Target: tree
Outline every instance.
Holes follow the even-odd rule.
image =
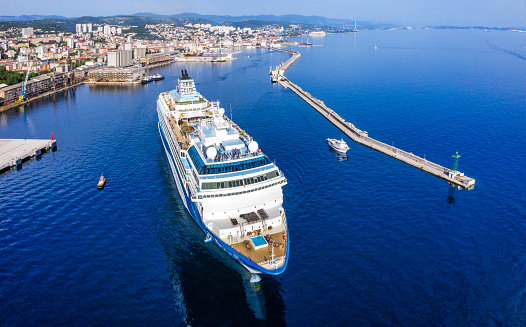
[[[9,85],[13,85],[19,83],[18,79],[16,79],[18,78],[14,76],[16,75],[9,75],[7,78],[7,84]]]

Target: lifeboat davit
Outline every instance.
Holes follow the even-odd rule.
[[[106,182],[106,179],[102,174],[97,185],[99,189],[102,189],[104,186]]]

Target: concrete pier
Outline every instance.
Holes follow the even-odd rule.
[[[23,163],[33,158],[38,159],[44,153],[56,150],[57,146],[56,140],[28,139],[0,139],[0,175],[12,169],[20,169]]]
[[[321,101],[288,80],[281,71],[275,72],[278,76],[277,80],[279,84],[286,88],[291,90],[321,114],[354,141],[419,169],[449,182],[462,188],[471,189],[474,187],[475,179],[466,176],[462,173],[439,165],[420,157],[376,140],[368,136],[368,133],[357,128],[351,123],[346,121],[335,112],[329,108]],[[299,56],[292,60],[294,56],[288,60],[292,62],[284,64],[282,68],[288,69],[290,66]]]

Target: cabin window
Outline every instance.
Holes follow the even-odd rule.
[[[253,177],[244,179],[239,179],[230,181],[218,182],[203,182],[201,186],[202,190],[209,189],[219,189],[224,188],[239,187],[245,185],[250,185],[254,183],[262,182],[279,176],[279,172],[276,170],[270,171],[272,172],[262,174],[258,176]],[[275,182],[272,186],[277,184]]]

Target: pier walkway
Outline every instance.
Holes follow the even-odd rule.
[[[36,139],[0,139],[0,174],[4,173],[12,168],[19,169],[21,168],[23,163],[33,158],[39,158],[42,154],[50,151],[51,150],[55,151],[57,146],[56,140]]]
[[[354,141],[398,160],[422,170],[435,176],[443,179],[462,188],[471,189],[474,187],[475,179],[466,176],[462,173],[439,165],[420,157],[376,140],[368,136],[368,133],[357,128],[351,123],[346,121],[335,112],[326,106],[323,102],[293,83],[283,76],[284,70],[288,69],[293,62],[297,60],[298,56],[293,55],[286,63],[277,67],[282,66],[283,72],[277,71],[278,76],[277,80],[279,84],[288,89],[290,89],[332,123]]]

